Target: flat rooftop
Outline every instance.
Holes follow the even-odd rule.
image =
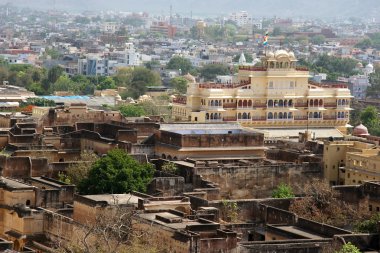
[[[137,196],[132,194],[100,194],[98,195],[82,195],[81,197],[89,199],[94,201],[101,202],[107,202],[109,206],[110,205],[120,204],[121,205],[129,204],[133,205],[137,205],[140,198],[140,197]]]
[[[313,233],[312,233],[309,231],[307,231],[295,226],[275,226],[275,228],[294,235],[300,236],[306,239],[321,239],[326,238],[328,237],[323,237],[317,234]]]
[[[150,212],[139,214],[139,217],[148,221],[168,227],[174,230],[183,229],[184,229],[188,226],[195,225],[218,225],[218,223],[211,222],[207,223],[203,223],[196,220],[191,220],[187,218],[182,217],[166,211],[161,211],[163,212]],[[157,219],[157,216],[162,217],[168,220],[174,220],[174,222],[166,222],[161,219]]]
[[[34,189],[34,187],[30,185],[17,181],[12,179],[1,177],[0,178],[0,188],[3,185],[5,185],[6,188],[9,188],[17,190],[23,189],[26,190],[30,190]]]

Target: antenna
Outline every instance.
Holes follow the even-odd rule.
[[[172,25],[172,10],[173,12],[172,3],[170,6],[170,17],[169,24]]]

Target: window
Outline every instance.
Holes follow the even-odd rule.
[[[372,205],[369,205],[369,211],[372,211]]]
[[[348,173],[347,176],[347,178],[350,178],[350,173]]]
[[[377,213],[378,212],[380,211],[380,207],[377,206],[376,209]]]
[[[337,151],[340,151],[340,147],[337,147]]]

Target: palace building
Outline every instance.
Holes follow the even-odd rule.
[[[244,126],[258,128],[290,128],[294,127],[300,129],[325,127],[337,129],[344,133],[348,127],[351,96],[348,86],[340,83],[313,83],[309,81],[309,72],[307,68],[297,66],[297,60],[292,52],[288,52],[284,50],[279,50],[275,52],[269,52],[262,59],[262,66],[240,66],[238,74],[231,83],[196,83],[195,78],[189,75],[184,76],[189,82],[186,96],[178,97],[173,100],[173,109],[172,113],[175,120],[206,123],[227,122],[239,122]]]

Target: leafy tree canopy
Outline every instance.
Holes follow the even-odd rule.
[[[370,134],[380,136],[380,126],[379,113],[376,107],[372,106],[368,106],[368,107],[361,111],[360,115],[360,119],[362,123],[363,124],[367,127]]]
[[[188,81],[183,77],[175,77],[170,80],[170,85],[177,91],[182,94],[186,93]]]
[[[272,195],[273,198],[291,198],[295,197],[294,192],[293,194],[293,190],[289,185],[282,183],[281,183],[273,190]]]
[[[230,71],[227,65],[219,64],[210,64],[203,66],[200,70],[200,76],[204,78],[206,81],[210,81],[215,79],[217,75],[229,75],[230,73]]]
[[[81,194],[104,194],[111,193],[116,194],[127,193],[133,191],[145,192],[147,185],[153,177],[154,169],[151,164],[140,164],[124,151],[119,149],[115,149],[108,152],[108,154],[96,161],[88,173],[88,177],[79,183],[78,189]]]
[[[166,67],[168,69],[181,70],[182,74],[186,74],[192,71],[193,67],[191,62],[190,60],[183,57],[177,56],[175,56],[171,58]]]
[[[338,253],[360,253],[360,250],[354,245],[350,242],[349,242],[344,245],[343,246],[341,250],[335,252]]]
[[[128,117],[139,117],[144,115],[145,113],[144,109],[140,106],[138,105],[131,104],[127,105],[123,105],[119,107],[119,110],[123,116]]]

